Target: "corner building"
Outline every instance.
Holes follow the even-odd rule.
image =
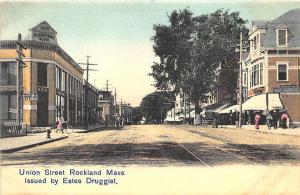
[[[57,32],[45,21],[30,29],[29,30],[29,36],[23,40],[23,44],[28,48],[22,52],[26,55],[23,60],[27,65],[23,69],[23,93],[27,94],[32,93],[38,94],[38,100],[23,100],[23,121],[32,126],[36,126],[40,127],[54,125],[58,118],[61,117],[75,125],[81,125],[83,121],[83,104],[84,100],[83,87],[83,69],[58,45],[56,36]],[[0,86],[1,116],[0,120],[16,120],[16,113],[11,111],[16,108],[17,99],[16,94],[16,59],[17,55],[16,50],[16,40],[9,40],[5,41],[0,41],[0,51],[1,81]]]
[[[246,68],[248,71],[248,78],[245,79],[248,81],[248,95],[250,98],[257,95],[265,93],[279,93],[281,101],[288,113],[292,125],[296,126],[300,126],[300,9],[295,9],[289,11],[275,19],[270,21],[253,21],[249,37],[250,43],[250,51],[249,58],[250,62]]]

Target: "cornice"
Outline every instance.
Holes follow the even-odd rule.
[[[40,41],[29,40],[25,40],[21,42],[28,48],[33,49],[40,49],[44,50],[53,51],[60,55],[60,56],[70,64],[77,69],[82,73],[85,71],[67,54],[59,45],[58,45],[51,43],[44,42]],[[15,49],[17,48],[16,41],[12,40],[1,40],[0,43],[0,49]]]

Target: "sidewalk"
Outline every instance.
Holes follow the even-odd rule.
[[[258,130],[255,129],[254,125],[243,125],[242,128],[243,130],[254,131],[264,133],[274,133],[278,134],[289,135],[300,136],[300,128],[292,128],[285,129],[279,128],[274,130],[273,126],[270,131],[266,125],[260,125],[260,129]],[[240,129],[235,127],[237,126],[232,125],[219,125],[219,128],[225,128],[236,129]]]
[[[4,138],[0,139],[0,153],[10,153],[29,148],[49,143],[63,139],[67,138],[69,137],[65,134],[55,133],[52,129],[51,137],[50,139],[46,138],[46,127],[42,128],[39,128],[38,131],[34,131],[26,136]],[[113,128],[115,127],[95,126],[89,126],[88,130],[84,129],[84,127],[76,127],[76,129],[73,129],[73,133],[85,133],[90,132],[101,129],[108,129]]]
[[[3,153],[10,153],[14,152],[28,148],[34,147],[40,145],[46,144],[52,142],[64,139],[68,137],[69,136],[53,133],[51,133],[51,137],[50,139],[46,138],[46,133],[36,133],[32,134],[28,134],[27,136],[15,137],[4,138],[0,139],[0,152]]]

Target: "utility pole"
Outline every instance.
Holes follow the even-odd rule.
[[[90,69],[89,66],[92,65],[99,65],[97,64],[90,64],[89,62],[89,58],[92,57],[88,55],[86,56],[87,58],[87,62],[85,63],[77,63],[81,65],[86,65],[86,69],[82,69],[85,70],[86,70],[86,79],[85,96],[85,127],[87,131],[88,129],[88,125],[89,127],[88,120],[89,120],[88,115],[88,95],[89,81],[88,83],[89,75],[89,71],[98,71],[95,69]]]
[[[114,113],[116,116],[117,112],[117,92],[115,87],[115,91],[114,98],[115,104],[114,107],[115,105]]]
[[[240,48],[239,50],[240,54],[240,58],[239,75],[239,121],[238,126],[241,127],[242,127],[242,56],[243,46],[242,48],[243,40],[243,34],[241,30],[240,35]]]
[[[122,99],[121,98],[120,111],[120,115],[122,118],[122,105],[123,107],[122,103]]]
[[[184,110],[184,124],[186,124],[186,109],[187,111],[186,106],[186,94],[187,93],[183,92],[183,96]]]
[[[17,91],[17,112],[16,117],[19,125],[20,125],[23,119],[23,67],[25,67],[25,63],[24,63],[22,58],[25,57],[25,56],[22,51],[24,49],[26,50],[27,48],[23,45],[22,40],[21,34],[18,34],[18,41],[16,41],[17,48],[16,53],[17,51],[17,59],[16,57],[17,63],[17,75],[16,79]]]

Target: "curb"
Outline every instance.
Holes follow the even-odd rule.
[[[0,150],[0,153],[11,153],[22,150],[34,147],[41,145],[42,145],[53,142],[68,138],[68,136],[65,136],[57,138],[44,141],[36,143],[23,146],[18,147],[16,148],[6,149]]]
[[[86,130],[84,130],[76,133],[86,133],[95,131],[110,130],[115,129],[115,127],[97,127],[92,129]]]
[[[242,130],[254,132],[265,134],[270,134],[268,133],[274,134],[286,136],[293,136],[300,137],[300,135],[296,134],[292,134],[283,132],[276,132],[276,129],[275,131],[262,129],[262,130],[251,129],[245,128],[234,128],[234,129],[238,130]],[[229,127],[227,127],[225,126],[224,128],[224,126],[222,127],[219,128],[224,129],[233,129]]]

